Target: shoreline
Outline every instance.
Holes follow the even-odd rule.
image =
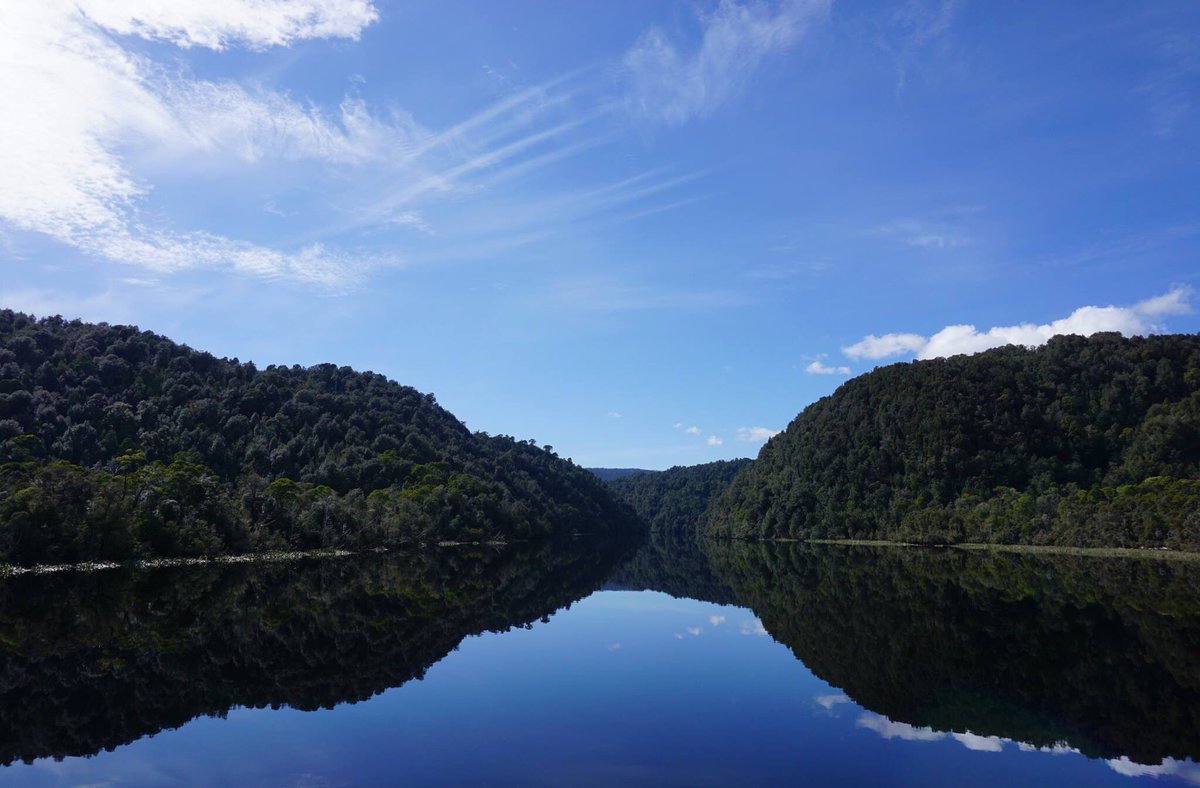
[[[1068,546],[976,543],[966,543],[935,545],[924,545],[908,542],[884,540],[830,539],[791,540],[767,540],[763,541],[794,542],[802,541],[812,544],[847,546],[932,549],[952,549],[973,552],[997,552],[1021,554],[1064,555],[1099,558],[1132,558],[1180,561],[1200,561],[1200,552],[1158,548],[1086,547]]]
[[[456,541],[443,541],[432,543],[417,543],[405,548],[371,548],[354,551],[336,548],[321,548],[310,550],[279,550],[215,556],[141,559],[117,562],[111,561],[93,561],[65,564],[43,564],[28,566],[0,564],[0,580],[27,575],[40,575],[67,572],[92,572],[119,569],[143,570],[187,566],[199,566],[281,562],[310,559],[338,558],[356,555],[372,555],[414,549],[440,548],[474,546],[505,547],[510,542],[493,540],[482,542]]]

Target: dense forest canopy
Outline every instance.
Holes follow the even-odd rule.
[[[31,316],[0,310],[0,562],[29,563],[224,553],[279,547],[384,546],[418,541],[532,538],[563,533],[637,529],[636,520],[594,475],[532,442],[472,432],[429,396],[377,374],[331,365],[256,368],[254,364],[214,357],[137,328]]]
[[[942,543],[970,541],[1200,549],[1200,335],[1169,335],[1127,338],[1110,333],[1090,337],[1060,336],[1037,350],[1011,346],[972,355],[896,364],[861,375],[804,410],[715,501],[708,512],[706,531],[710,536],[745,538],[880,538]]]
[[[710,500],[726,488],[738,472],[751,463],[748,458],[689,466],[677,466],[664,471],[627,474],[609,480],[610,487],[624,500],[631,505],[640,518],[648,525],[652,533],[673,532],[695,535],[702,528],[702,520]]]

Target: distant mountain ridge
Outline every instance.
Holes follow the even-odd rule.
[[[0,310],[0,562],[33,563],[245,552],[258,549],[385,546],[424,541],[522,539],[577,532],[637,531],[637,521],[596,476],[530,441],[471,432],[430,396],[376,374],[332,365],[257,368],[234,359],[221,359],[136,328],[30,316]]]
[[[895,364],[856,377],[802,411],[710,505],[704,530],[709,536],[743,538],[859,538],[941,543],[969,541],[1039,544],[1200,548],[1200,335],[1162,335],[1128,338],[1106,332],[1089,337],[1059,336],[1037,350],[1009,346],[974,355]]]

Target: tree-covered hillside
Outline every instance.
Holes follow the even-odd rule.
[[[884,538],[930,542],[974,541],[1119,546],[1200,548],[1200,336],[1184,335],[1124,338],[1115,333],[1089,337],[1062,336],[1035,350],[1009,346],[979,354],[892,365],[855,378],[803,411],[786,430],[766,444],[758,457],[713,504],[707,526],[708,535],[741,538]]]
[[[610,486],[632,507],[653,532],[697,533],[703,526],[702,520],[711,499],[725,490],[738,472],[751,463],[748,458],[689,466],[676,466],[662,472],[647,472],[625,476],[609,481]]]
[[[429,396],[375,374],[332,365],[257,368],[251,363],[220,359],[129,326],[97,325],[0,311],[0,562],[32,563],[239,552],[277,547],[382,546],[416,541],[539,537],[562,532],[637,528],[631,514],[594,475],[531,442],[473,433]]]

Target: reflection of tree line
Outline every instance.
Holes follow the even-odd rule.
[[[777,544],[711,543],[707,546],[716,574],[733,588],[741,604],[753,609],[773,637],[784,644],[818,676],[848,693],[858,704],[898,721],[941,730],[998,736],[1045,747],[1063,741],[1091,756],[1128,756],[1137,762],[1156,763],[1165,757],[1200,757],[1200,564],[1158,561]]]
[[[286,563],[24,576],[0,584],[0,761],[90,753],[236,706],[288,705],[306,710],[361,699],[420,676],[469,634],[528,624],[600,587],[649,589],[753,609],[769,631],[821,678],[841,688],[858,703],[897,722],[1050,746],[1061,741],[1092,756],[1127,756],[1146,764],[1200,753],[1200,565],[1158,561],[746,543],[692,543],[659,536],[613,573],[625,547],[603,542],[459,549]]]
[[[615,543],[592,542],[428,551],[373,557],[164,569],[138,572],[120,570],[14,578],[0,586],[0,762],[93,753],[181,724],[201,714],[223,714],[235,706],[288,705],[305,710],[360,700],[419,676],[471,634],[526,625],[595,591],[625,548]]]
[[[651,532],[649,538],[631,558],[610,575],[606,588],[613,590],[648,590],[720,604],[739,604],[737,596],[725,580],[717,575],[710,561],[703,542],[676,530],[664,529]]]

